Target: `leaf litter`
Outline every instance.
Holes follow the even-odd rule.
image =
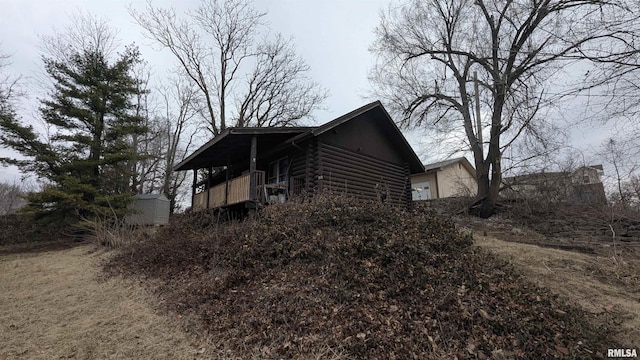
[[[394,207],[327,194],[267,207],[242,221],[219,221],[219,214],[205,212],[177,216],[153,237],[120,250],[104,267],[108,274],[150,279],[167,310],[195,319],[198,327],[217,339],[222,339],[241,357],[248,352],[263,358],[305,358],[325,348],[337,349],[351,358],[423,359],[440,358],[476,359],[497,358],[595,358],[617,344],[609,336],[610,330],[590,323],[584,312],[529,281],[504,260],[472,244],[472,236],[459,232],[451,220],[428,211],[407,211]]]

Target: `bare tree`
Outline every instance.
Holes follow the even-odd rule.
[[[77,11],[71,15],[69,25],[65,27],[62,31],[54,29],[50,35],[46,35],[40,36],[42,49],[46,56],[64,62],[69,62],[74,54],[80,53],[91,52],[101,53],[108,57],[113,56],[119,45],[117,31],[109,25],[109,20],[87,12]]]
[[[173,168],[174,164],[183,160],[190,151],[196,133],[198,129],[193,123],[199,110],[197,106],[198,94],[196,88],[189,83],[175,78],[171,83],[160,91],[162,97],[164,113],[161,129],[165,145],[165,151],[161,163],[161,191],[166,194],[170,200],[172,213],[176,210],[179,194],[188,172],[175,172]]]
[[[249,126],[267,127],[278,126],[285,126],[294,124],[299,120],[310,115],[326,97],[325,93],[319,90],[317,84],[305,76],[311,68],[300,58],[296,55],[291,42],[284,39],[281,35],[277,35],[273,41],[262,44],[257,47],[256,64],[253,70],[247,77],[247,86],[238,98],[243,100],[239,103],[236,125],[240,127]]]
[[[5,215],[14,213],[26,204],[25,197],[26,193],[17,182],[14,181],[13,183],[8,183],[0,182],[0,215]]]
[[[613,173],[612,175],[615,186],[615,194],[614,198],[619,201],[623,207],[627,207],[630,203],[633,196],[633,191],[628,191],[631,184],[631,189],[633,184],[629,182],[640,165],[637,160],[640,155],[640,151],[634,143],[634,139],[629,139],[621,138],[615,139],[611,137],[604,142],[596,155],[601,158],[613,168]]]
[[[0,123],[16,120],[18,116],[16,112],[16,100],[22,93],[20,89],[20,83],[21,77],[8,73],[6,70],[10,63],[10,56],[0,52]],[[18,209],[23,206],[25,202],[23,198],[24,192],[14,180],[14,184],[0,183],[0,215],[4,215],[13,213]],[[0,157],[0,166],[4,165],[5,159]]]
[[[18,87],[19,87],[20,77],[9,74],[6,70],[9,65],[10,56],[0,52],[0,117],[16,117],[15,108],[15,104],[14,102],[19,92]]]
[[[163,84],[159,85],[155,92],[156,96],[149,98],[145,95],[140,102],[140,116],[145,119],[145,125],[148,131],[134,139],[134,145],[139,158],[132,165],[133,178],[131,184],[133,193],[148,193],[161,192],[167,195],[171,202],[171,211],[174,211],[186,176],[185,172],[174,172],[173,167],[175,163],[183,160],[190,150],[194,142],[195,135],[203,130],[195,125],[195,120],[199,112],[198,103],[198,90],[184,78],[174,78]]]
[[[623,188],[626,195],[626,199],[631,206],[636,208],[636,210],[640,210],[640,175],[631,175],[629,179],[623,184]]]
[[[132,193],[144,193],[143,189],[145,180],[154,167],[157,161],[153,156],[150,156],[148,149],[156,136],[153,131],[153,126],[151,116],[150,118],[149,103],[150,91],[148,90],[151,77],[151,73],[147,66],[146,62],[137,65],[132,71],[138,80],[134,101],[134,108],[135,116],[139,118],[145,130],[144,132],[132,134],[131,139],[131,146],[137,155],[136,158],[129,160],[130,177],[129,186]]]
[[[139,25],[143,27],[149,37],[171,52],[178,61],[181,70],[199,90],[203,104],[204,116],[209,120],[209,129],[215,136],[229,126],[241,126],[294,125],[302,118],[310,115],[326,97],[325,92],[315,83],[306,78],[309,68],[294,52],[291,42],[283,40],[280,35],[271,40],[258,40],[262,30],[266,30],[264,24],[265,13],[257,11],[249,0],[202,0],[199,8],[187,14],[186,18],[179,18],[173,9],[161,9],[148,2],[144,13],[130,8],[130,13]]]
[[[455,131],[464,132],[467,148],[473,152],[478,178],[478,192],[479,215],[486,218],[493,213],[500,189],[503,155],[510,146],[525,137],[530,141],[545,142],[554,132],[548,127],[554,125],[545,110],[558,101],[561,96],[600,86],[611,85],[612,81],[638,69],[639,12],[637,3],[620,0],[409,0],[403,5],[391,8],[383,16],[377,30],[377,40],[371,50],[378,55],[379,61],[371,76],[377,87],[376,93],[387,100],[393,111],[401,115],[400,125],[407,127],[427,127],[440,132]],[[566,72],[570,65],[588,66],[590,71],[572,84],[552,87],[553,80]]]

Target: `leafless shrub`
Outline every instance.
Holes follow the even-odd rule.
[[[34,219],[27,215],[21,214],[0,215],[0,245],[11,245],[25,243],[45,242],[56,241],[63,241],[67,239],[67,230],[65,226],[61,224],[52,224],[46,225],[38,224]]]
[[[27,203],[24,198],[25,192],[22,188],[18,183],[14,181],[13,183],[0,183],[0,215],[14,214],[14,213]]]
[[[100,246],[104,246],[108,248],[116,248],[142,240],[148,236],[148,230],[131,224],[127,224],[125,220],[121,218],[95,218],[90,220],[86,219],[77,225],[81,234],[85,234],[90,239]]]
[[[116,248],[134,243],[142,240],[148,236],[151,228],[147,228],[126,222],[126,216],[119,216],[113,208],[111,208],[111,214],[97,215],[92,218],[85,218],[75,226],[77,234],[83,235],[94,241],[99,245],[111,248]]]

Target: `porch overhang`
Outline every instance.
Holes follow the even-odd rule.
[[[280,127],[278,128],[228,128],[174,167],[174,171],[181,171],[214,167],[220,167],[240,162],[248,162],[251,149],[252,138],[256,136],[257,146],[258,149],[271,149],[291,138],[314,129],[310,127]]]

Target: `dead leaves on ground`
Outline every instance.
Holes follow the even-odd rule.
[[[162,280],[159,290],[170,309],[195,316],[212,335],[228,340],[236,349],[252,349],[266,358],[299,358],[323,348],[343,349],[352,358],[420,359],[438,357],[453,358],[588,358],[614,344],[606,339],[606,329],[596,329],[586,322],[582,312],[561,302],[547,292],[524,280],[508,265],[486,252],[470,246],[471,237],[458,233],[451,221],[426,212],[410,213],[393,207],[363,203],[343,197],[319,196],[315,199],[268,207],[252,219],[240,222],[218,223],[213,215],[196,214],[180,218],[152,239],[123,250],[106,265],[107,271],[132,275],[144,275]]]

